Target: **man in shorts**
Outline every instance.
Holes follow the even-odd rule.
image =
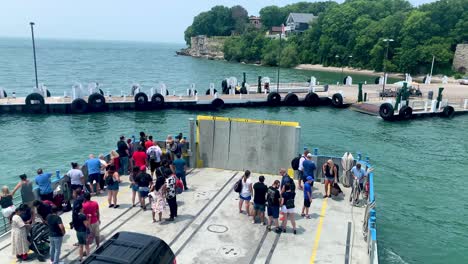
[[[147,166],[144,165],[140,166],[140,172],[135,179],[139,189],[137,190],[139,191],[140,203],[141,208],[142,208],[145,212],[146,208],[145,200],[149,193],[152,183],[152,176],[147,173],[146,172],[146,167]]]
[[[89,228],[90,232],[95,239],[96,244],[96,248],[100,246],[100,217],[99,206],[97,202],[91,200],[91,196],[90,193],[85,193],[84,196],[84,201],[82,205],[83,209],[83,212],[86,216],[89,222]],[[89,242],[91,241],[87,241],[87,247],[89,247]]]
[[[271,227],[273,223],[275,224],[277,233],[279,233],[283,230],[279,227],[278,217],[279,219],[280,199],[281,199],[279,189],[280,185],[280,181],[279,180],[275,180],[272,186],[269,187],[267,193],[267,199],[268,205],[267,209],[268,217],[268,224],[267,228],[270,232],[271,231]]]
[[[304,218],[310,219],[309,210],[312,200],[312,189],[313,177],[308,175],[304,184],[304,204],[302,210],[301,216],[306,217]]]
[[[367,173],[365,169],[361,167],[361,165],[362,164],[358,163],[351,169],[351,172],[354,178],[357,179],[358,179],[359,187],[360,188],[356,188],[358,186],[352,186],[355,187],[357,192],[357,197],[359,197],[360,191],[364,190],[364,181],[367,176]],[[354,184],[354,180],[352,183]]]
[[[255,224],[256,222],[256,216],[259,215],[262,224],[265,225],[264,216],[266,200],[266,196],[268,189],[268,188],[264,183],[265,177],[263,176],[259,176],[259,182],[258,182],[253,185],[254,197],[254,210],[253,219],[252,223]]]
[[[96,194],[100,192],[100,185],[99,187],[100,177],[101,163],[99,159],[97,158],[92,154],[90,154],[88,160],[83,164],[87,167],[88,173],[88,182],[90,183],[91,193],[95,193],[93,192],[96,191]],[[94,187],[93,183],[96,183],[96,190],[94,190]]]

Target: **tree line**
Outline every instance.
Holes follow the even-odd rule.
[[[341,4],[330,1],[324,2],[300,2],[282,7],[268,6],[259,10],[263,28],[257,29],[248,24],[248,12],[241,6],[228,7],[216,6],[209,11],[199,14],[185,32],[185,37],[189,43],[190,37],[201,34],[211,36],[229,36],[224,45],[224,55],[226,60],[239,62],[256,63],[272,66],[292,67],[298,64],[321,64],[325,66],[346,66],[381,71],[385,68],[392,72],[428,73],[434,55],[436,63],[434,72],[449,74],[456,44],[468,42],[468,0],[441,0],[415,7],[405,0],[348,0]],[[265,32],[273,26],[281,26],[291,12],[312,13],[318,17],[304,33],[288,35],[286,40],[281,41],[266,37]]]

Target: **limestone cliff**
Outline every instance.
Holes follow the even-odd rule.
[[[223,60],[224,58],[223,48],[226,37],[209,37],[202,35],[198,35],[200,36],[191,37],[191,47],[175,52],[179,55],[182,55],[203,58],[214,59],[219,60]]]

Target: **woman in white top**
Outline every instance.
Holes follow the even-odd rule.
[[[249,211],[250,213],[250,202],[252,194],[253,189],[252,188],[252,182],[250,178],[250,171],[246,170],[243,175],[241,183],[242,183],[242,189],[239,195],[239,213],[242,213],[242,207],[245,200],[246,202],[246,207],[247,215],[250,216]]]

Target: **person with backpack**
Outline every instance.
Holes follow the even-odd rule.
[[[131,173],[129,178],[131,183],[130,186],[130,187],[132,191],[132,206],[134,207],[136,206],[135,201],[136,195],[138,192],[138,197],[139,197],[138,200],[140,200],[140,199],[138,191],[139,189],[139,187],[136,181],[137,176],[140,172],[140,168],[136,167],[135,166],[132,170],[132,173]]]
[[[269,187],[267,193],[267,200],[268,208],[267,206],[268,220],[268,224],[267,228],[270,232],[271,231],[271,227],[274,222],[276,228],[275,232],[279,233],[281,232],[281,228],[279,226],[278,217],[279,219],[280,205],[281,197],[279,192],[280,182],[279,180],[275,180],[272,186]]]
[[[47,224],[49,228],[50,253],[51,263],[56,264],[60,263],[60,257],[63,238],[66,232],[61,218],[58,214],[58,210],[55,206],[52,210],[51,214],[47,216]]]
[[[116,169],[114,165],[109,165],[105,174],[104,179],[106,183],[108,191],[108,198],[109,208],[118,208],[119,206],[117,203],[117,196],[119,189],[120,176]]]
[[[121,135],[118,142],[117,143],[117,152],[119,156],[119,162],[120,166],[118,171],[120,175],[127,175],[128,171],[129,158],[130,154],[129,147],[125,140],[125,136]]]
[[[282,176],[281,183],[280,187],[281,193],[285,192],[285,190],[284,188],[286,184],[289,184],[292,191],[293,192],[295,192],[295,184],[293,179],[288,175],[286,170],[285,168],[281,168],[279,172],[280,176]]]
[[[165,183],[166,187],[166,200],[169,206],[170,210],[170,217],[165,221],[174,221],[174,218],[177,217],[177,202],[176,195],[177,197],[176,190],[176,177],[174,173],[169,169],[165,171],[166,179]]]
[[[268,187],[264,184],[265,178],[264,176],[259,176],[259,182],[258,182],[253,185],[254,201],[254,210],[253,219],[252,223],[255,224],[256,222],[256,216],[259,215],[262,224],[265,225],[264,217],[265,213],[266,200],[266,196],[268,189]]]
[[[146,197],[148,197],[149,192],[152,186],[153,180],[151,176],[146,171],[146,165],[145,167],[144,165],[140,167],[140,172],[135,179],[138,186],[138,190],[140,199],[140,206],[145,212],[146,210],[146,206],[145,201]]]
[[[250,202],[253,188],[252,187],[252,182],[250,178],[251,171],[247,170],[246,170],[243,175],[240,183],[242,186],[242,188],[239,195],[239,213],[242,213],[242,209],[244,201],[246,201],[246,211],[248,216],[250,216]]]
[[[156,169],[161,166],[161,159],[162,151],[160,147],[158,146],[157,142],[155,142],[148,140],[147,143],[150,142],[154,145],[149,146],[146,152],[148,159],[147,165],[148,164],[149,164],[152,178],[153,177],[155,177],[154,172],[155,174]]]
[[[181,158],[181,154],[179,152],[177,155],[176,153],[176,158],[173,162],[171,166],[171,170],[176,173],[177,178],[181,180],[183,183],[183,188],[184,190],[188,190],[187,184],[186,181],[186,172],[187,168],[185,160]]]
[[[303,190],[303,186],[302,183],[306,181],[303,180],[307,177],[304,176],[304,168],[303,164],[306,159],[307,159],[307,155],[310,154],[308,150],[305,150],[302,156],[300,157],[298,167],[298,181],[299,189],[302,190]]]
[[[317,168],[314,162],[313,160],[312,162],[312,154],[308,153],[310,154],[307,154],[306,158],[303,163],[303,176],[302,180],[304,184],[309,176],[312,178],[312,185],[313,187],[313,182],[316,168]]]
[[[285,234],[286,232],[286,227],[288,219],[291,221],[293,229],[293,233],[296,234],[295,212],[295,203],[294,205],[295,193],[291,191],[291,186],[288,182],[283,188],[284,188],[284,192],[282,194],[281,205],[282,211],[285,215],[284,219],[282,223],[282,230]]]

